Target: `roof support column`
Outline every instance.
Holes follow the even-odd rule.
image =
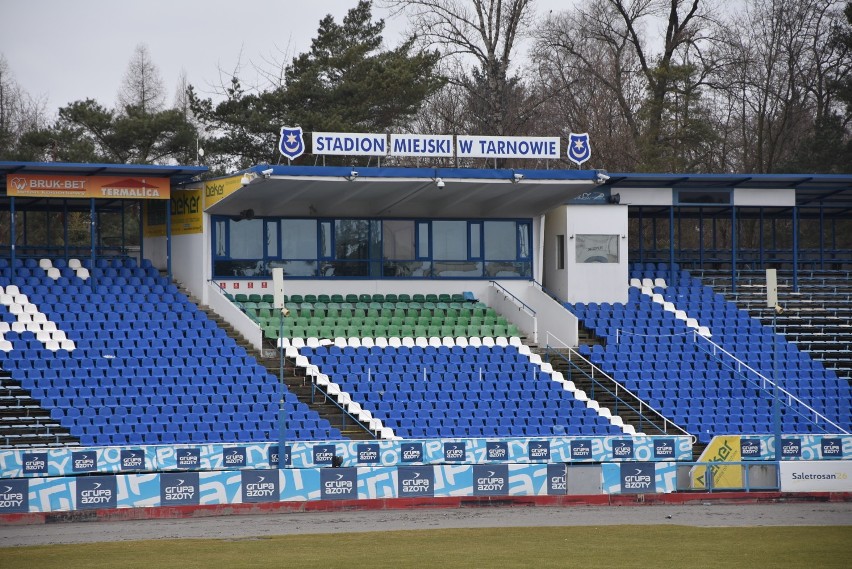
[[[63,199],[63,231],[64,253],[64,257],[67,265],[69,258],[68,226],[68,208],[67,199]]]
[[[140,267],[144,258],[144,228],[143,226],[146,219],[147,206],[147,202],[140,200],[138,202],[138,230],[139,252],[139,258],[138,260]]]
[[[698,250],[699,254],[699,266],[703,272],[704,266],[704,227],[703,208],[699,206],[699,246]]]
[[[639,247],[638,251],[639,259],[640,264],[644,262],[644,224],[643,207],[639,205],[638,220],[638,237]]]
[[[798,292],[798,206],[792,206],[793,214],[792,216],[793,226],[793,292]]]
[[[824,206],[822,202],[820,202],[819,211],[819,237],[820,241],[819,245],[820,263],[820,269],[823,270],[825,269],[825,261],[824,232]]]
[[[764,208],[760,206],[759,211],[759,247],[758,251],[759,257],[759,265],[761,270],[765,269],[764,264]]]
[[[736,293],[737,277],[737,224],[736,207],[732,205],[731,210],[731,258],[732,280],[732,293]]]
[[[13,195],[10,199],[10,257],[11,271],[10,276],[13,284],[16,276],[16,223],[15,198]]]
[[[166,220],[167,266],[167,272],[169,281],[173,280],[172,279],[172,245],[171,238],[172,240],[171,221],[171,198],[166,203],[166,210],[165,214]]]
[[[94,271],[96,259],[96,219],[95,198],[90,198],[90,255],[92,272],[90,276],[90,281],[94,291],[96,284],[94,276]]]
[[[674,264],[675,260],[674,245],[675,234],[674,225],[674,211],[675,205],[670,205],[669,228],[669,284],[674,283],[675,279],[675,275]]]

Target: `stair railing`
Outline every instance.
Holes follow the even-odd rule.
[[[766,392],[774,399],[773,391],[776,387],[776,381],[765,376],[744,362],[736,356],[711,340],[695,333],[692,335],[695,345],[711,356],[724,367],[740,375],[746,382],[759,389]],[[849,434],[848,431],[779,385],[778,390],[782,395],[781,401],[785,403],[790,410],[800,416],[818,425],[817,419],[821,420],[843,434]],[[807,412],[802,412],[798,408],[804,408]]]
[[[615,403],[615,414],[620,415],[618,407],[623,407],[632,412],[639,418],[639,431],[644,431],[644,425],[649,425],[661,433],[666,434],[673,432],[692,437],[695,443],[696,437],[667,418],[613,378],[575,349],[548,332],[546,336],[545,355],[549,358],[558,358],[566,362],[570,374],[566,379],[571,380],[572,374],[576,373],[587,379],[592,384],[592,389],[589,395],[594,400],[596,388],[612,396]],[[576,361],[581,361],[589,366],[591,373],[587,372],[578,365]],[[558,342],[561,347],[555,348],[550,345],[551,340]],[[568,357],[559,350],[567,350]],[[600,382],[600,378],[604,379],[606,383]],[[651,419],[653,415],[657,421]]]

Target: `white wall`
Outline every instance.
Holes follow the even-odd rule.
[[[628,242],[627,238],[628,222],[626,205],[571,205],[554,209],[547,215],[545,237],[545,277],[544,286],[564,301],[573,303],[580,302],[626,302],[628,297],[628,269],[627,260]],[[575,236],[581,234],[606,235],[619,235],[619,263],[577,263]],[[559,233],[565,235],[566,258],[564,271],[557,269],[556,250],[556,237]]]
[[[544,252],[542,256],[542,261],[544,265],[543,272],[544,277],[542,282],[547,289],[562,299],[567,299],[568,295],[567,260],[567,249],[570,242],[565,207],[560,207],[553,210],[546,215],[544,237]],[[562,269],[558,268],[557,235],[563,235],[566,251],[566,258]]]
[[[145,259],[149,259],[157,269],[165,271],[167,267],[166,242],[165,237],[143,237],[142,255]]]

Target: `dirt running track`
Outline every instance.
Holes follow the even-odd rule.
[[[805,526],[838,525],[850,526],[850,540],[852,540],[852,502],[818,503],[728,504],[711,503],[682,505],[527,507],[456,508],[452,509],[301,512],[177,519],[157,519],[102,522],[76,522],[13,526],[0,526],[0,547],[53,544],[192,538],[235,539],[277,535],[457,528],[554,526],[575,526],[668,524],[705,527],[718,526]]]

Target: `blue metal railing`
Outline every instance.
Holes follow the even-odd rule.
[[[497,287],[502,290],[505,294],[509,296],[519,305],[529,313],[533,316],[536,316],[536,311],[529,306],[521,300],[510,291],[497,282],[492,280],[490,283],[493,286]]]
[[[774,398],[773,391],[776,387],[776,382],[772,379],[768,378],[711,340],[696,333],[692,333],[693,341],[698,347],[718,361],[725,368],[736,373],[752,386],[767,393]],[[783,395],[782,400],[791,411],[819,426],[818,419],[832,426],[840,433],[849,434],[849,432],[815,409],[782,387],[778,386],[778,391]],[[802,412],[799,408],[804,408],[807,412]]]
[[[673,431],[685,435],[695,437],[685,430],[664,416],[610,376],[589,360],[572,348],[568,347],[568,357],[548,344],[545,348],[545,354],[548,360],[552,358],[559,358],[567,363],[568,375],[567,380],[573,381],[573,374],[578,374],[591,384],[592,388],[588,394],[592,400],[596,400],[596,390],[600,393],[609,394],[615,403],[611,413],[619,416],[623,410],[634,413],[639,419],[638,432],[644,432],[646,426],[652,427],[657,431],[663,434],[669,434]],[[577,364],[573,359],[578,359],[589,365],[592,373],[588,373]],[[606,383],[599,381],[599,377],[605,379]],[[651,420],[650,416],[655,416],[656,420]]]

